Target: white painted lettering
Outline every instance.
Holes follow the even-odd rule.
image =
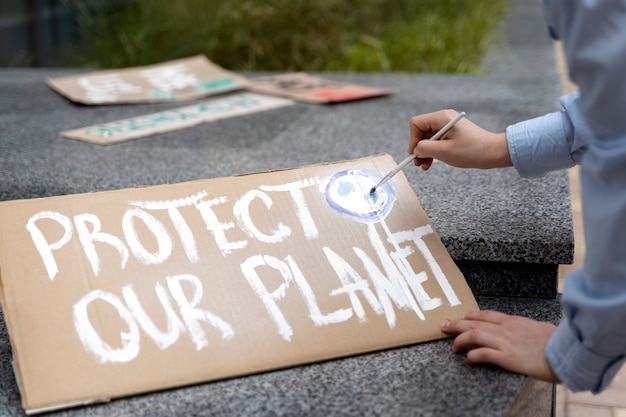
[[[302,228],[306,238],[310,240],[318,237],[319,233],[318,229],[312,216],[305,199],[302,189],[316,185],[317,185],[322,181],[317,177],[316,177],[281,185],[270,186],[262,185],[258,188],[265,191],[285,191],[289,192]]]
[[[348,309],[340,309],[326,315],[322,314],[316,300],[315,294],[302,273],[292,256],[288,256],[286,260],[292,272],[292,275],[306,303],[310,313],[309,315],[316,326],[321,326],[339,323],[348,320],[352,315],[352,310]]]
[[[368,223],[368,236],[373,247],[383,265],[385,271],[384,275],[366,254],[362,250],[355,248],[355,251],[362,261],[372,280],[377,291],[378,297],[382,304],[385,310],[388,322],[391,328],[395,327],[395,312],[390,302],[390,298],[400,309],[412,309],[420,319],[425,320],[424,316],[412,295],[403,275],[396,267],[392,259],[388,254],[380,237],[376,231],[375,224]]]
[[[74,216],[75,228],[84,251],[90,263],[94,275],[98,276],[100,269],[100,260],[95,248],[94,242],[110,244],[120,254],[121,262],[121,268],[124,268],[129,257],[129,252],[125,244],[118,238],[113,235],[106,233],[100,231],[101,227],[100,219],[95,215],[87,213]],[[91,230],[88,229],[87,223],[91,224]]]
[[[235,227],[233,222],[222,223],[217,217],[212,207],[218,204],[223,204],[229,200],[225,197],[221,197],[208,201],[203,201],[196,204],[197,209],[199,210],[207,228],[212,234],[223,256],[230,254],[234,249],[241,249],[247,246],[248,241],[244,240],[232,242],[229,241],[225,233],[225,231],[229,230]]]
[[[430,250],[422,238],[434,232],[432,228],[429,224],[421,226],[411,231],[398,232],[391,235],[390,238],[394,241],[400,243],[408,241],[412,241],[423,256],[448,300],[450,306],[462,304],[449,282]]]
[[[260,231],[251,219],[250,210],[250,204],[255,199],[260,199],[268,210],[271,208],[273,203],[270,197],[264,192],[256,190],[251,190],[238,200],[233,209],[233,212],[240,225],[241,229],[251,237],[265,243],[278,243],[282,241],[291,234],[291,229],[282,223],[279,223],[276,230],[270,235],[264,233]]]
[[[32,216],[27,223],[26,227],[30,234],[33,242],[44,264],[50,280],[53,280],[59,271],[58,266],[52,252],[59,249],[69,242],[72,236],[72,225],[69,218],[57,212],[51,211],[42,211]],[[63,228],[63,234],[61,238],[55,242],[49,244],[41,231],[36,224],[38,220],[46,218],[58,222]]]
[[[205,322],[217,329],[221,334],[223,340],[231,339],[234,335],[234,330],[227,322],[211,312],[207,310],[196,308],[202,298],[203,292],[201,281],[196,276],[188,274],[182,274],[167,277],[167,284],[172,295],[179,305],[181,315],[195,345],[197,350],[200,350],[208,345],[208,340],[206,334],[200,324],[200,322]],[[188,299],[182,287],[182,282],[190,283],[193,291],[191,299]]]
[[[140,348],[140,337],[139,328],[133,318],[131,313],[125,306],[118,297],[113,294],[99,290],[94,290],[89,293],[73,306],[73,311],[74,325],[80,339],[85,349],[95,355],[95,356],[100,363],[112,362],[117,363],[129,362],[138,355]],[[88,309],[88,305],[97,300],[101,300],[109,304],[116,309],[119,315],[128,327],[128,331],[120,333],[121,348],[113,348],[102,339],[89,320]]]
[[[185,327],[173,310],[165,289],[158,281],[155,285],[155,291],[160,302],[165,312],[166,318],[166,331],[162,331],[155,325],[153,320],[148,315],[143,308],[136,294],[131,285],[122,286],[122,294],[128,308],[141,328],[156,344],[161,349],[165,349],[176,342],[181,334],[185,331]]]
[[[134,208],[126,211],[122,219],[122,227],[127,243],[137,260],[147,265],[154,264],[160,264],[166,261],[171,254],[173,245],[171,237],[163,224],[153,216],[142,209]],[[158,248],[156,252],[152,253],[144,247],[140,240],[134,224],[135,217],[143,222],[147,228],[153,235],[156,240]]]
[[[367,321],[367,316],[359,298],[356,293],[360,291],[377,315],[382,315],[385,311],[383,307],[369,287],[368,281],[364,280],[354,268],[344,259],[328,247],[324,247],[323,250],[327,259],[335,271],[338,277],[343,284],[341,288],[332,291],[330,295],[335,295],[347,293],[351,302],[352,308],[359,319],[362,323]]]
[[[148,210],[167,210],[184,250],[186,255],[190,262],[195,263],[199,262],[200,258],[195,237],[185,219],[179,209],[188,206],[194,206],[208,196],[207,192],[203,191],[188,197],[179,199],[160,201],[130,201],[129,204]]]
[[[250,284],[252,288],[259,297],[268,311],[272,319],[276,325],[279,333],[285,341],[290,341],[293,331],[277,304],[277,301],[285,297],[289,283],[293,278],[288,265],[284,262],[274,257],[266,255],[256,255],[245,260],[240,267],[244,275]],[[271,292],[266,288],[255,269],[261,266],[267,266],[280,272],[283,282],[278,288]]]

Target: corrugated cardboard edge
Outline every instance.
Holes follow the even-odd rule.
[[[2,273],[2,269],[0,264],[0,301],[2,304],[2,309],[3,317],[9,338],[9,340],[11,347],[11,351],[12,359],[11,363],[13,371],[16,381],[22,402],[23,407],[25,408],[25,403],[23,389],[22,391],[21,374],[19,368],[17,364],[16,353],[17,352],[16,347],[14,344],[14,338],[10,336],[13,332],[13,324],[8,318],[5,312],[6,301],[5,296],[5,291]]]
[[[52,412],[66,409],[102,403],[110,402],[109,398],[104,400],[93,400],[85,401],[70,403],[61,404],[53,406],[36,408],[29,409],[25,409],[25,413],[28,415],[32,415]]]
[[[11,352],[12,356],[11,365],[15,378],[24,410],[27,415],[41,414],[68,408],[83,406],[91,404],[108,402],[111,399],[93,399],[86,401],[82,401],[69,403],[59,404],[52,406],[33,408],[27,408],[27,399],[22,387],[22,382],[21,371],[18,364],[17,351],[14,342],[14,338],[9,336],[9,340],[11,345]],[[5,301],[5,294],[1,268],[0,269],[0,299],[4,311]],[[13,332],[13,324],[7,317],[5,313],[3,315],[8,334],[11,335]]]
[[[100,403],[110,402],[110,399],[106,398],[108,399],[90,400],[59,404],[52,406],[41,407],[35,408],[26,408],[25,404],[23,403],[24,412],[28,415],[32,415],[51,412],[71,408],[78,407]],[[16,379],[21,398],[25,397],[24,396],[20,379],[15,360],[11,361],[12,366]]]
[[[17,351],[14,345],[14,338],[9,336],[9,339],[11,346],[12,357],[11,364],[24,410],[27,415],[32,415],[57,411],[63,409],[78,407],[93,404],[110,402],[110,398],[91,399],[89,400],[66,403],[43,407],[32,408],[28,408],[27,403],[27,399],[22,388],[22,384],[21,371],[18,364]],[[6,304],[4,286],[2,278],[1,267],[0,270],[0,300],[4,309]],[[3,314],[4,319],[8,334],[11,335],[13,332],[13,325],[11,321],[7,319],[7,315]]]

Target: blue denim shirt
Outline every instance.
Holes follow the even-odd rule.
[[[544,8],[550,32],[562,39],[571,78],[578,86],[580,91],[561,98],[562,111],[512,125],[507,128],[507,141],[512,160],[520,175],[527,177],[540,176],[548,171],[580,165],[583,220],[586,252],[583,268],[566,276],[562,300],[565,317],[551,338],[545,351],[548,360],[559,379],[571,390],[599,392],[606,388],[626,360],[626,0],[544,0]]]

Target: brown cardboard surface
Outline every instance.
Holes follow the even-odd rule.
[[[205,101],[192,105],[116,121],[61,132],[60,136],[105,145],[120,142],[164,132],[186,128],[202,123],[210,122],[278,108],[294,104],[292,100],[249,93],[240,93],[221,98]]]
[[[191,57],[148,66],[99,71],[65,77],[49,78],[46,83],[60,94],[73,101],[89,105],[186,100],[213,95],[244,88],[248,84],[246,79],[211,62],[203,54]]]
[[[251,79],[249,89],[257,92],[277,95],[291,98],[297,100],[314,103],[337,103],[387,95],[393,92],[389,89],[376,88],[357,84],[334,81],[315,76],[301,72],[297,72],[257,78]]]
[[[405,176],[401,172],[371,196],[368,190],[396,164],[390,156],[382,155],[363,159],[270,172],[158,186],[0,203],[0,265],[4,316],[10,336],[25,410],[34,411],[242,375],[442,338],[440,322],[478,308],[470,289],[445,249]]]

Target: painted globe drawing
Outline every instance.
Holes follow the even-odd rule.
[[[370,194],[370,189],[378,183],[382,177],[378,174],[367,170],[345,170],[336,173],[330,179],[325,190],[325,198],[330,207],[342,214],[361,222],[378,222],[384,219],[391,210],[396,197],[395,191],[389,181],[377,188],[375,192]]]

